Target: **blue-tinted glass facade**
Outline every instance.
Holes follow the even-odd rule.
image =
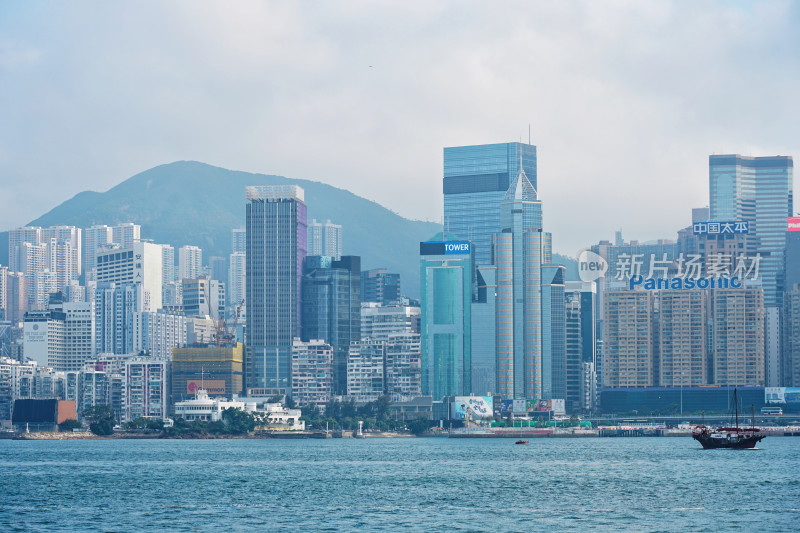
[[[471,393],[471,322],[472,278],[473,259],[470,250],[458,254],[422,255],[420,263],[421,299],[421,346],[422,390],[424,395],[431,395],[436,402],[445,396],[463,395]],[[452,235],[439,233],[426,244],[460,241]],[[421,250],[427,247],[421,245]]]
[[[300,300],[302,264],[307,254],[306,204],[297,197],[281,196],[284,188],[276,187],[274,193],[269,192],[271,188],[265,187],[266,192],[263,197],[251,198],[246,207],[246,288],[248,345],[245,366],[246,388],[265,388],[290,390],[291,351],[293,339],[300,336],[301,312]]]
[[[565,308],[565,267],[560,265],[546,265],[542,269],[542,397],[548,398],[566,399],[566,357],[565,348],[566,336],[565,321],[566,317]]]
[[[450,233],[473,244],[476,265],[491,265],[491,243],[492,235],[501,231],[500,205],[510,184],[519,172],[520,162],[534,189],[537,184],[537,155],[535,146],[521,143],[503,143],[495,144],[444,148],[444,176],[443,183],[445,228]]]

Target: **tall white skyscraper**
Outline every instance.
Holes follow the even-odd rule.
[[[141,227],[139,225],[132,223],[124,223],[113,227],[112,228],[112,242],[119,244],[121,248],[130,248],[135,243],[140,242]]]
[[[187,245],[180,248],[179,251],[179,280],[188,279],[195,279],[201,276],[202,272],[202,249],[196,246]]]
[[[128,284],[137,283],[142,284],[148,296],[141,311],[156,311],[162,307],[162,249],[160,245],[144,242],[134,242],[131,248],[107,249],[98,252],[96,281],[99,283],[110,282],[118,284]]]
[[[113,242],[112,238],[112,228],[106,225],[98,225],[84,229],[84,241],[83,264],[85,270],[88,274],[96,268],[97,262],[97,252],[100,248]]]
[[[308,226],[308,237],[309,255],[316,256],[329,256],[336,260],[340,260],[342,253],[342,225],[333,224],[329,219],[324,224],[314,220]]]
[[[228,306],[231,316],[236,312],[236,308],[245,300],[246,288],[246,253],[236,252],[230,255],[228,283]],[[239,318],[244,319],[245,315],[244,307],[243,307]]]

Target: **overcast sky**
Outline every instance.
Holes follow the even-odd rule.
[[[545,228],[554,234],[554,250],[570,255],[621,228],[628,239],[675,238],[676,230],[690,223],[690,208],[708,205],[708,154],[800,155],[800,3],[784,2],[464,2],[307,2],[4,2],[0,3],[0,230],[23,225],[83,190],[104,191],[140,171],[176,160],[197,160],[231,169],[316,180],[353,191],[412,219],[442,220],[442,148],[448,146],[527,140],[529,123],[539,158],[539,194],[544,203]]]

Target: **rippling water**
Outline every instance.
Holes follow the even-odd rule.
[[[534,439],[529,446],[516,446],[508,439],[436,439],[226,440],[0,441],[0,531],[290,531],[571,531],[797,531],[800,527],[800,438],[766,438],[757,450],[703,450],[690,438]]]

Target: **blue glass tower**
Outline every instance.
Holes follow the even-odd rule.
[[[443,181],[445,230],[461,239],[470,241],[474,248],[475,264],[479,266],[491,265],[491,237],[502,230],[500,218],[500,207],[511,182],[518,174],[521,166],[533,187],[537,187],[537,154],[535,146],[521,143],[494,144],[444,148],[444,177]]]

